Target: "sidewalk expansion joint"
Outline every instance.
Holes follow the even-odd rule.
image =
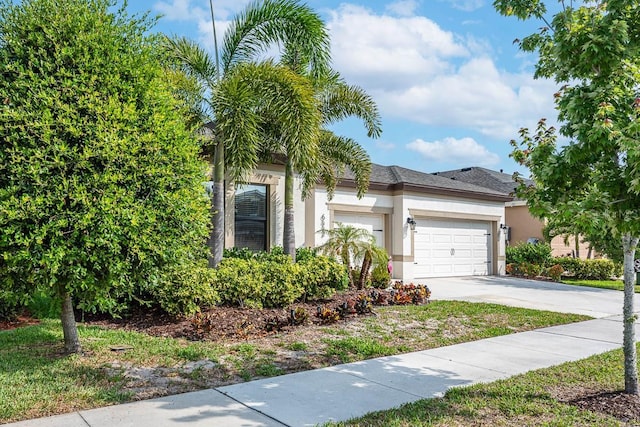
[[[91,427],[90,423],[86,420],[80,411],[77,412],[77,413],[84,423],[89,427]]]
[[[253,407],[248,405],[234,397],[216,388],[211,389],[240,404],[248,409],[252,411],[260,414],[278,423],[285,427],[293,427],[270,415],[264,412]]]
[[[551,331],[538,330],[537,332],[545,334],[554,335],[558,336],[569,337],[586,341],[600,342],[605,343],[618,345],[618,346],[622,347],[622,344],[616,341],[612,341],[603,339],[592,338],[573,335],[568,333],[564,333]]]

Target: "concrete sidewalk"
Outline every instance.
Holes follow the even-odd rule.
[[[452,387],[492,381],[533,370],[580,359],[621,347],[623,326],[621,316],[622,292],[595,290],[562,285],[521,282],[500,278],[479,278],[476,282],[466,279],[429,280],[429,285],[439,299],[468,299],[473,301],[496,302],[499,298],[512,304],[557,311],[589,313],[598,319],[552,327],[402,355],[386,357],[196,392],[78,412],[66,415],[26,421],[8,425],[16,427],[99,427],[116,426],[155,427],[187,425],[194,426],[306,426],[347,419],[421,399],[439,396]]]

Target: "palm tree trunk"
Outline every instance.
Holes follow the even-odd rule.
[[[81,352],[81,346],[78,335],[77,325],[75,319],[72,301],[70,294],[65,291],[61,294],[62,304],[62,310],[61,317],[64,339],[64,351],[68,354]]]
[[[364,289],[368,275],[372,260],[371,256],[369,254],[365,254],[360,272],[360,275],[358,284],[357,289],[359,290]]]
[[[223,257],[224,241],[224,220],[225,214],[224,203],[225,199],[224,188],[224,147],[222,142],[218,142],[215,149],[214,162],[213,190],[212,205],[211,209],[213,229],[208,244],[210,250],[209,259],[209,267],[214,268],[219,264]]]
[[[295,237],[294,224],[294,179],[293,168],[290,160],[288,159],[286,164],[285,173],[285,193],[284,197],[285,201],[284,212],[284,216],[283,245],[284,253],[290,255],[294,263],[296,259]]]
[[[634,300],[635,289],[634,288],[635,281],[634,274],[634,262],[635,250],[638,243],[638,238],[634,238],[628,233],[623,236],[624,264],[624,293],[623,316],[624,322],[623,341],[625,384],[625,392],[629,394],[639,395],[635,329]]]

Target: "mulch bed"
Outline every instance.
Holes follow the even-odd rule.
[[[632,423],[632,425],[639,425],[640,421],[640,396],[627,394],[622,391],[615,391],[613,392],[604,392],[598,393],[588,392],[584,395],[579,395],[569,400],[563,402],[575,406],[581,409],[610,415],[626,423]]]
[[[86,315],[84,319],[85,324],[99,325],[108,328],[117,328],[142,332],[154,336],[203,340],[245,339],[258,338],[307,326],[331,323],[326,319],[317,316],[318,311],[325,310],[346,309],[346,314],[341,320],[349,320],[364,315],[375,315],[371,313],[357,313],[352,307],[360,295],[371,295],[371,290],[351,290],[337,294],[332,298],[327,300],[295,303],[285,308],[273,309],[260,309],[218,306],[189,318],[175,318],[154,310],[143,309],[137,310],[126,318],[118,319]],[[376,289],[376,293],[389,298],[390,292]]]

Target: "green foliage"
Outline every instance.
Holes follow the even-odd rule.
[[[385,288],[389,286],[391,280],[391,276],[389,273],[386,265],[382,263],[378,263],[372,270],[370,279],[372,287],[377,288]]]
[[[205,240],[208,235],[209,211],[202,189],[204,165],[199,158],[200,142],[185,124],[183,105],[174,98],[172,88],[167,84],[154,36],[150,35],[151,19],[128,17],[123,10],[111,12],[111,0],[26,0],[14,5],[3,1],[0,6],[0,70],[0,178],[0,252],[0,279],[14,290],[30,293],[39,286],[70,294],[82,310],[116,312],[125,309],[129,302],[162,282],[166,273],[178,265],[188,269],[202,259]]]
[[[4,289],[0,288],[0,320],[13,320],[19,313],[22,308],[22,304],[20,302],[20,295],[10,289]],[[26,295],[22,295],[23,297]]]
[[[508,265],[513,263],[518,264],[525,263],[536,264],[542,267],[548,265],[551,261],[552,258],[550,245],[538,243],[539,244],[525,243],[514,246],[506,246],[506,261]]]
[[[310,300],[329,298],[334,295],[336,291],[341,291],[347,289],[349,281],[347,272],[345,267],[334,259],[324,256],[316,256],[306,259],[298,259],[296,266],[298,267],[297,276],[297,280],[304,286],[305,292],[305,299]]]
[[[296,249],[296,262],[303,262],[317,256],[317,249],[315,248],[300,247]]]
[[[553,261],[562,266],[566,275],[576,279],[608,280],[616,277],[620,277],[622,273],[622,266],[619,264],[607,259],[588,259],[584,260],[575,258],[564,257],[562,258],[555,258]]]
[[[61,304],[60,300],[50,293],[44,290],[37,290],[32,296],[27,306],[28,312],[34,317],[38,319],[55,319],[60,317],[61,313]]]
[[[226,258],[218,265],[215,279],[213,283],[213,287],[220,296],[221,303],[225,304],[259,308],[263,306],[266,295],[266,285],[260,274],[259,263],[255,260],[251,259],[247,260],[238,258]]]
[[[561,265],[557,264],[555,264],[547,269],[545,273],[546,275],[552,279],[552,280],[557,282],[560,281],[562,275],[564,271],[564,269]]]
[[[289,257],[284,257],[289,262],[261,261],[254,259],[247,260],[235,258],[225,259],[219,264],[213,286],[218,293],[222,303],[250,307],[281,307],[292,303],[302,295],[303,287],[296,282],[294,266]]]
[[[294,264],[289,256],[282,253],[282,248],[277,248],[269,253],[265,252],[253,253],[249,259],[239,258],[225,258],[218,266],[213,283],[213,287],[218,294],[221,302],[225,304],[253,307],[282,307],[302,298],[311,299],[329,298],[338,290],[344,290],[348,285],[348,279],[345,267],[333,259],[323,256],[314,256]],[[241,251],[239,255],[243,257],[247,253]]]
[[[238,248],[235,247],[231,248],[225,248],[223,254],[224,258],[237,258],[246,260],[254,258],[255,252],[248,248]]]
[[[211,307],[217,304],[220,299],[212,285],[216,277],[216,270],[208,268],[206,260],[202,260],[198,264],[176,265],[169,269],[157,285],[149,288],[151,299],[170,315],[193,315],[203,308]]]

